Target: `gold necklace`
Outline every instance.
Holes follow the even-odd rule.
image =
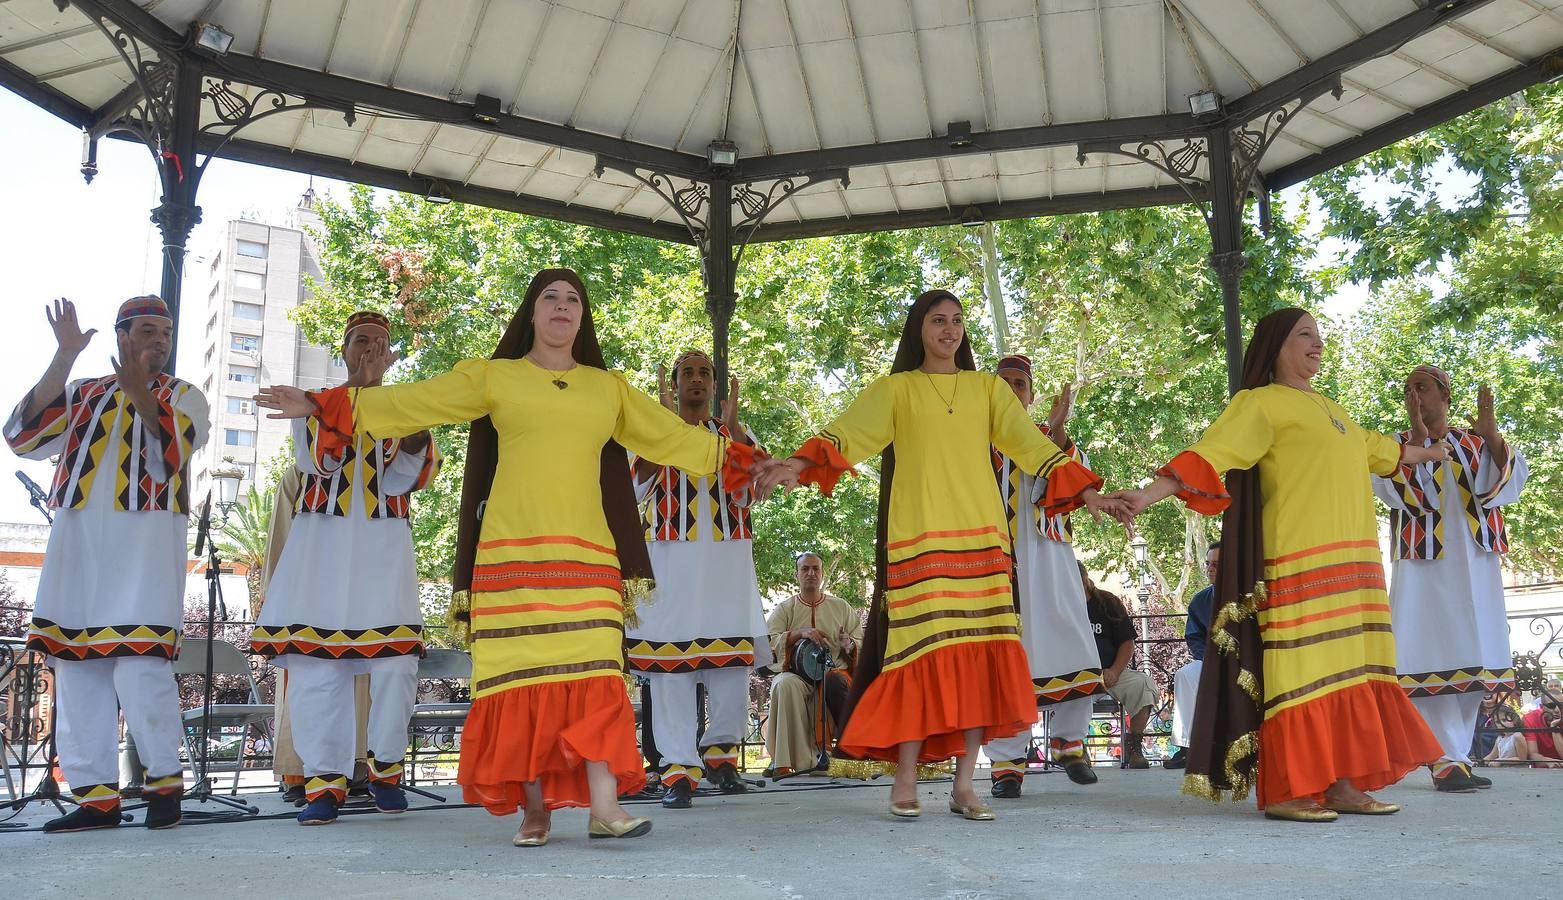
[[[1289,384],[1282,384],[1309,397],[1325,414],[1337,431],[1343,435],[1347,433],[1347,429],[1344,423],[1330,410],[1328,406],[1316,392],[1306,391]]]
[[[924,371],[923,372],[931,387],[939,398],[941,402],[946,405],[948,414],[953,414],[953,403],[958,393],[959,384],[958,371],[956,377],[955,387],[949,400],[945,400],[942,394],[932,380],[931,376],[928,372]]]
[[[551,380],[553,385],[560,390],[566,389],[569,385],[563,379],[564,375],[573,369],[574,366],[569,367],[557,373],[550,369],[542,365],[529,356],[526,358],[539,368],[553,376]]]

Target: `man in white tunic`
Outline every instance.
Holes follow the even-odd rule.
[[[1471,772],[1470,750],[1482,697],[1489,691],[1515,688],[1501,576],[1501,556],[1509,548],[1502,507],[1517,501],[1529,473],[1524,457],[1498,432],[1491,393],[1484,384],[1479,390],[1478,410],[1468,429],[1449,427],[1450,382],[1443,370],[1425,364],[1414,369],[1405,383],[1405,397],[1411,427],[1398,438],[1417,447],[1443,442],[1451,449],[1446,461],[1401,467],[1389,478],[1374,476],[1375,492],[1390,509],[1393,568],[1390,599],[1399,681],[1443,747],[1443,756],[1433,767],[1433,786],[1441,792],[1468,793],[1492,784]]]
[[[1014,549],[1022,637],[1031,669],[1038,708],[1045,712],[1051,759],[1065,766],[1068,777],[1077,784],[1096,783],[1084,743],[1096,695],[1106,690],[1071,538],[1071,525],[1067,515],[1045,516],[1039,506],[1045,485],[1013,465],[1008,458],[994,450],[994,466],[1006,506]],[[992,796],[1006,799],[1019,797],[1030,751],[1030,731],[986,744],[982,750],[992,763]],[[1009,384],[1024,407],[1029,410],[1035,399],[1031,361],[1020,354],[1001,358],[995,373]],[[1090,467],[1081,449],[1068,438],[1065,428],[1071,394],[1067,385],[1054,402],[1047,424],[1037,426],[1075,460]]]
[[[297,817],[301,825],[334,823],[355,761],[354,680],[361,673],[369,676],[371,697],[368,730],[369,787],[378,811],[398,814],[408,807],[400,784],[408,739],[407,726],[415,701],[417,665],[423,650],[422,622],[410,525],[410,494],[428,484],[438,471],[440,457],[427,431],[401,439],[383,439],[356,433],[336,457],[324,452],[318,418],[294,419],[295,464],[303,476],[292,527],[268,586],[267,597],[252,636],[252,646],[288,673],[288,711],[294,747],[304,766],[306,805]],[[373,360],[381,358],[390,335],[388,320],[375,312],[355,312],[348,320],[341,354],[349,369],[349,386],[377,386],[384,373]]]
[[[739,745],[748,724],[749,678],[754,666],[772,662],[767,629],[755,575],[748,491],[729,492],[721,477],[691,477],[681,470],[636,459],[634,469],[637,497],[644,505],[644,520],[657,589],[635,610],[636,624],[626,629],[626,657],[629,670],[644,674],[650,683],[652,731],[663,762],[664,808],[689,808],[694,789],[704,775],[727,794],[747,790],[737,771]],[[662,401],[692,425],[701,425],[722,436],[754,446],[756,440],[738,421],[738,380],[732,378],[721,420],[709,415],[715,373],[710,357],[699,351],[686,351],[674,361],[671,394],[664,380],[659,386]],[[700,736],[696,686],[705,687],[706,727]]]
[[[57,756],[79,808],[44,825],[45,832],[63,832],[115,826],[120,823],[118,748],[120,711],[135,738],[144,768],[148,828],[177,826],[183,790],[180,707],[172,667],[182,627],[189,497],[188,460],[206,441],[209,425],[207,401],[194,386],[162,372],[173,346],[174,323],[165,303],[153,295],[126,300],[116,316],[114,374],[66,382],[71,368],[96,331],[81,331],[72,302],[61,299],[46,312],[58,346],[46,373],[14,410],[4,427],[7,441],[17,455],[34,459],[59,457],[48,500],[55,514],[40,580],[27,646],[47,654],[56,677]]]

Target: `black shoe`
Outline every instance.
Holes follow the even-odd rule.
[[[692,807],[692,800],[693,788],[689,781],[682,778],[667,786],[661,800],[662,807],[666,809],[686,809]]]
[[[1470,771],[1469,777],[1478,789],[1483,790],[1489,789],[1493,786],[1491,779],[1476,774]]]
[[[302,805],[306,802],[305,789],[305,785],[301,783],[289,786],[283,791],[282,799],[286,802],[292,803],[295,805]]]
[[[1001,778],[992,780],[990,792],[994,798],[1003,799],[1018,799],[1022,792],[1022,778]]]
[[[665,795],[665,789],[654,773],[647,781],[645,786],[639,791],[632,794],[621,795],[620,800],[637,800],[641,801],[654,800],[659,800]]]
[[[111,812],[104,812],[90,806],[80,806],[66,815],[46,822],[41,829],[46,833],[62,833],[116,827],[121,824],[121,815],[118,806]]]
[[[1071,760],[1065,764],[1066,774],[1072,782],[1082,785],[1089,785],[1097,783],[1099,779],[1090,763],[1083,759]]]
[[[1444,776],[1434,776],[1433,780],[1435,791],[1453,793],[1475,793],[1479,788],[1463,765],[1455,765]]]
[[[748,792],[749,788],[737,773],[735,766],[725,763],[718,766],[711,774],[709,779],[716,785],[722,794],[739,794]]]
[[[155,830],[176,827],[182,821],[182,809],[183,789],[171,792],[147,794],[147,810],[144,823],[147,828]]]
[[[1164,769],[1185,769],[1187,764],[1186,755],[1186,749],[1179,747],[1172,756],[1164,760],[1163,765]]]

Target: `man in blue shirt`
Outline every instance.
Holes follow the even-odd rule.
[[[1215,543],[1208,548],[1205,569],[1210,585],[1197,593],[1190,602],[1184,635],[1192,660],[1178,669],[1174,677],[1174,711],[1171,740],[1178,749],[1163,765],[1170,769],[1179,769],[1185,766],[1201,669],[1213,614],[1215,583],[1219,566],[1219,545]]]

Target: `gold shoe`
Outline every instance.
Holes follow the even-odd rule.
[[[1265,807],[1264,814],[1266,818],[1299,822],[1332,822],[1338,818],[1338,814],[1335,810],[1316,804],[1308,806],[1291,806],[1284,803],[1278,803]]]
[[[1332,803],[1326,798],[1325,807],[1338,813],[1345,814],[1374,815],[1389,815],[1399,812],[1401,807],[1397,805],[1383,802],[1369,797],[1365,802],[1355,803]]]
[[[979,821],[989,821],[996,820],[996,815],[992,808],[980,802],[967,806],[960,805],[952,796],[949,802],[949,809],[951,813],[963,816],[966,820]]]
[[[651,819],[644,817],[629,817],[613,822],[606,822],[594,817],[589,817],[588,838],[636,838],[648,834],[652,828]]]
[[[549,830],[542,831],[540,835],[536,835],[523,837],[522,833],[519,829],[512,842],[515,847],[540,847],[545,846],[548,842],[550,834]]]
[[[916,800],[902,802],[892,801],[890,805],[890,811],[893,816],[904,818],[912,818],[919,817],[921,812],[920,802]]]

